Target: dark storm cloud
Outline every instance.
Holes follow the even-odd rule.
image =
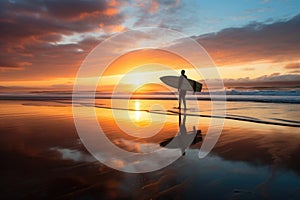
[[[254,22],[244,27],[238,28],[231,28],[225,29],[217,33],[202,35],[193,38],[202,44],[212,57],[218,66],[223,66],[221,65],[239,64],[258,61],[268,61],[275,62],[295,60],[299,59],[300,51],[300,14],[287,21],[282,21],[271,24],[263,24]]]

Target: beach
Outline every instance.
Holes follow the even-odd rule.
[[[166,142],[178,135],[180,121],[185,117],[185,127],[188,133],[193,132],[194,126],[197,131],[196,139],[184,150],[185,154],[168,166],[156,171],[145,173],[125,173],[106,166],[94,158],[87,150],[78,136],[73,119],[71,100],[1,100],[0,116],[1,146],[1,154],[4,161],[1,165],[1,186],[3,190],[2,197],[6,199],[78,199],[82,198],[93,199],[99,198],[104,199],[134,198],[145,199],[183,199],[298,199],[300,186],[300,165],[298,157],[300,151],[299,116],[300,104],[251,102],[226,102],[227,116],[224,121],[223,130],[217,143],[209,154],[204,158],[198,158],[199,150],[205,137],[212,118],[210,108],[209,101],[200,101],[199,111],[189,110],[180,116],[176,108],[177,100],[139,100],[133,99],[129,109],[123,110],[119,109],[118,113],[127,113],[136,125],[138,134],[139,127],[144,127],[151,123],[161,123],[155,122],[155,115],[164,115],[166,120],[162,129],[154,136],[139,139],[123,133],[115,123],[111,112],[117,108],[111,108],[109,99],[96,99],[95,108],[99,123],[112,143],[127,151],[134,152],[150,151],[158,147],[163,147]],[[158,104],[164,107],[164,111],[155,110],[150,112],[144,111],[153,104]],[[126,163],[121,160],[115,165],[120,165],[126,168]],[[149,121],[149,113],[154,118]]]
[[[49,0],[30,1],[26,0],[2,0],[0,4],[0,154],[2,158],[0,176],[1,200],[38,199],[79,200],[108,199],[185,199],[190,200],[255,199],[300,199],[300,58],[300,1],[225,1],[168,0],[134,1],[108,0],[72,0],[67,1]]]

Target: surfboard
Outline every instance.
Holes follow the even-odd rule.
[[[181,86],[180,90],[181,89],[189,91],[197,92],[201,92],[202,88],[202,84],[191,79],[183,79]],[[167,85],[178,89],[179,76],[164,76],[159,78],[161,79],[160,80]]]

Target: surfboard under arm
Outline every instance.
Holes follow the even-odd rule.
[[[188,79],[183,79],[181,86],[179,89],[181,89],[189,91],[197,92],[201,92],[202,88],[202,84],[194,80]],[[179,81],[180,77],[174,76],[164,76],[159,78],[161,79],[160,80],[167,85],[168,85],[174,88],[178,89]]]

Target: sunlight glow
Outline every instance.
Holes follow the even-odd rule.
[[[151,118],[148,113],[144,111],[146,105],[143,105],[141,101],[139,100],[133,100],[135,101],[131,101],[129,107],[134,110],[130,111],[129,112],[129,116],[131,121],[134,125],[138,127],[142,127],[149,126],[152,122]]]
[[[135,114],[135,121],[139,122],[141,117],[141,111],[139,111],[140,109],[140,103],[141,102],[137,101],[135,103],[135,111],[136,109]]]

